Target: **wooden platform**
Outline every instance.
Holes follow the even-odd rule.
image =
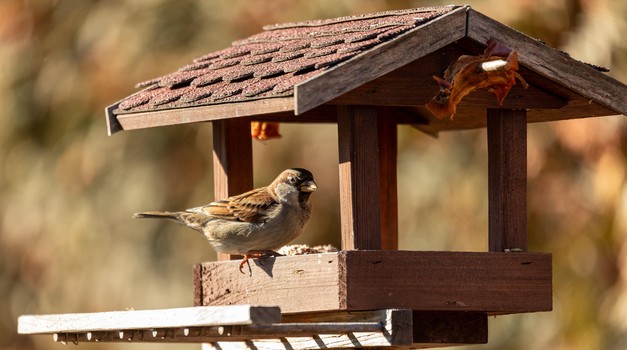
[[[295,313],[344,310],[348,311],[399,308],[426,311],[478,312],[493,315],[545,311],[552,311],[552,284],[551,255],[543,253],[514,253],[383,251],[341,251],[336,253],[270,258],[263,261],[253,260],[251,274],[241,274],[238,269],[238,261],[207,262],[197,265],[195,269],[195,304],[205,306],[245,304],[278,305],[284,313]]]
[[[28,316],[21,316],[18,321],[18,334],[52,334],[54,341],[64,343],[97,342],[204,343],[207,349],[272,349],[279,350],[378,347],[418,348],[465,344],[481,344],[487,342],[487,315],[475,313],[434,313],[417,315],[410,310],[384,310],[288,315],[282,319],[280,309],[276,307],[262,307],[246,305],[200,307],[154,310]]]

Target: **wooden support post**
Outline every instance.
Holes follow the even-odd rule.
[[[489,199],[489,251],[498,252],[509,251],[527,251],[527,221],[526,198],[527,147],[526,136],[527,127],[526,118],[526,110],[487,109]]]
[[[396,209],[396,168],[392,161],[388,161],[396,151],[388,150],[388,146],[393,143],[396,148],[396,134],[380,137],[380,124],[386,129],[391,129],[391,122],[380,121],[380,117],[376,108],[363,106],[338,106],[338,124],[340,191],[341,215],[342,249],[347,250],[380,250],[382,246],[382,233],[385,232],[386,238],[391,235],[396,235],[397,220]],[[386,243],[386,247],[394,247],[396,242]],[[388,203],[383,205],[384,201],[395,202],[387,208]],[[389,166],[393,166],[394,171],[389,171]],[[387,209],[382,211],[382,206]]]
[[[381,221],[381,250],[398,250],[398,204],[397,181],[397,152],[398,148],[397,139],[397,118],[386,108],[379,109],[378,128],[380,180],[380,199]]]
[[[214,195],[216,200],[226,198],[233,195],[239,194],[252,189],[253,185],[252,152],[252,141],[250,133],[250,120],[247,118],[236,118],[216,121],[212,122],[213,132],[213,157],[214,179]],[[218,253],[218,260],[227,260],[234,258],[227,254]]]

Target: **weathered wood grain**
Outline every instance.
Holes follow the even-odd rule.
[[[336,253],[306,255],[295,257],[285,257],[269,258],[262,261],[255,259],[251,260],[252,273],[245,275],[239,272],[237,261],[210,262],[202,263],[202,305],[228,305],[245,303],[244,300],[253,300],[256,305],[276,305],[281,304],[283,313],[329,310],[339,310],[339,300],[338,258]]]
[[[312,78],[295,86],[295,114],[300,114],[325,103],[367,82],[377,78],[457,40],[465,36],[466,18],[467,7],[462,7],[409,31],[401,35],[396,39],[378,46],[376,50],[371,50],[357,56],[328,70],[323,74]]]
[[[394,308],[407,308],[424,311],[446,311],[479,312],[490,314],[504,314],[543,311],[550,311],[552,307],[552,287],[551,254],[538,253],[421,252],[407,251],[361,251],[356,250],[307,256],[279,257],[270,261],[263,267],[254,263],[252,277],[245,276],[238,272],[236,261],[203,263],[203,305],[225,305],[243,303],[279,305],[284,313],[295,313],[346,310],[368,310]]]
[[[264,324],[281,322],[281,310],[276,307],[259,307],[247,305],[234,305],[230,306],[208,306],[155,310],[120,311],[91,313],[49,315],[28,315],[20,316],[18,320],[18,334],[87,332],[94,331],[110,331],[174,327],[184,327],[230,325]]]
[[[526,110],[487,109],[488,164],[489,234],[489,251],[500,252],[508,250],[527,251],[527,131]]]
[[[379,108],[378,117],[378,130],[380,189],[379,188],[380,197],[381,249],[386,250],[398,250],[398,204],[397,181],[397,153],[398,149],[397,130],[397,116],[388,108]]]
[[[453,311],[484,312],[490,314],[501,314],[542,311],[551,311],[552,304],[551,255],[541,253],[498,253],[442,252],[378,251],[343,251],[339,253],[340,266],[345,265],[346,275],[340,298],[343,309],[352,310],[386,308],[409,308],[422,311]]]
[[[294,101],[293,97],[282,97],[256,100],[250,101],[219,104],[186,108],[126,114],[117,115],[117,120],[124,130],[131,130],[162,126],[219,120],[281,112],[294,111]]]
[[[339,177],[342,249],[381,249],[381,182],[380,167],[379,122],[377,109],[372,107],[358,106],[338,106]]]
[[[571,89],[586,98],[612,109],[618,113],[627,115],[627,85],[612,78],[577,60],[573,59],[564,53],[549,47],[539,41],[494,20],[470,8],[468,15],[468,37],[480,43],[485,43],[488,39],[494,38],[519,52],[519,63],[536,72]]]
[[[214,196],[216,200],[222,199],[245,192],[252,189],[253,183],[252,141],[250,133],[250,120],[246,117],[226,120],[217,120],[212,123],[213,143]],[[218,253],[218,260],[227,260],[238,257],[226,254]]]

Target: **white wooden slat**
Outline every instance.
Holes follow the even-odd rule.
[[[262,307],[247,305],[233,305],[231,306],[207,306],[154,310],[120,311],[93,313],[63,314],[49,315],[27,315],[18,317],[18,334],[27,334],[66,333],[75,332],[106,331],[141,329],[189,327],[195,327],[229,325],[243,325],[277,323],[281,318],[281,313],[279,307]]]

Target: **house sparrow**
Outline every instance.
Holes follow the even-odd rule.
[[[301,235],[311,213],[310,195],[318,188],[310,171],[299,168],[284,170],[269,186],[258,188],[248,192],[210,203],[204,206],[188,209],[183,212],[145,212],[133,214],[133,218],[161,218],[168,219],[187,226],[203,234],[217,252],[236,255],[245,255],[239,266],[240,273],[249,259],[279,254],[274,251]]]

